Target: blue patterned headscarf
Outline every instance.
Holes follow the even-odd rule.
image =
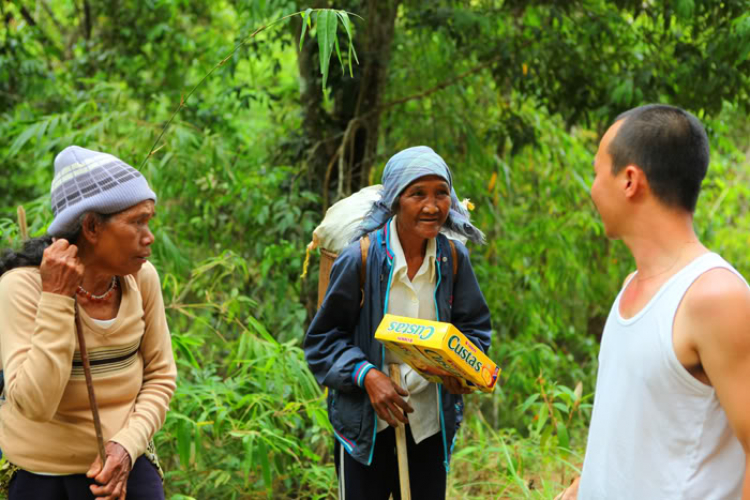
[[[468,210],[460,203],[453,187],[452,176],[450,169],[442,158],[430,148],[426,146],[418,146],[403,150],[391,157],[385,167],[382,178],[381,198],[375,202],[363,220],[357,238],[381,227],[395,214],[393,207],[398,198],[407,186],[419,178],[431,175],[436,175],[444,179],[451,188],[451,207],[446,221],[443,227],[461,235],[476,243],[483,244],[485,239],[483,233],[471,223]]]

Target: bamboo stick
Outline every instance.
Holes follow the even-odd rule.
[[[18,222],[20,235],[23,242],[29,239],[28,232],[28,228],[27,224],[26,213],[23,207],[19,205],[17,209]]]
[[[401,500],[411,500],[408,460],[405,426],[400,421],[396,430],[396,437],[397,453],[399,472],[399,477],[401,496]],[[401,385],[400,368],[398,364],[393,363],[389,365],[390,369],[390,377],[393,382],[400,386]]]
[[[97,440],[99,454],[102,464],[103,470],[106,460],[106,456],[103,439],[102,427],[99,415],[98,408],[95,396],[89,360],[79,314],[79,307],[76,301],[75,321],[76,325],[76,330],[83,367],[94,423]]]

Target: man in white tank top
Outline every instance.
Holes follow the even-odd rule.
[[[602,338],[593,412],[582,475],[557,498],[589,500],[618,499],[657,500],[750,499],[750,287],[730,265],[702,245],[693,230],[693,213],[709,159],[709,144],[702,124],[691,114],[670,106],[648,105],[621,114],[602,139],[594,162],[596,176],[590,192],[609,238],[623,240],[635,259],[637,271],[628,277],[611,310]]]

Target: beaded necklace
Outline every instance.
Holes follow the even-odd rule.
[[[113,276],[112,280],[106,292],[100,295],[95,295],[90,292],[86,290],[82,286],[78,286],[77,294],[84,296],[89,300],[93,302],[102,302],[108,299],[114,292],[118,286],[118,282],[116,276]]]

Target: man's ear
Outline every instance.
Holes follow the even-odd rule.
[[[648,183],[643,170],[634,165],[628,165],[623,170],[623,184],[625,196],[631,199],[645,192],[648,187]]]

